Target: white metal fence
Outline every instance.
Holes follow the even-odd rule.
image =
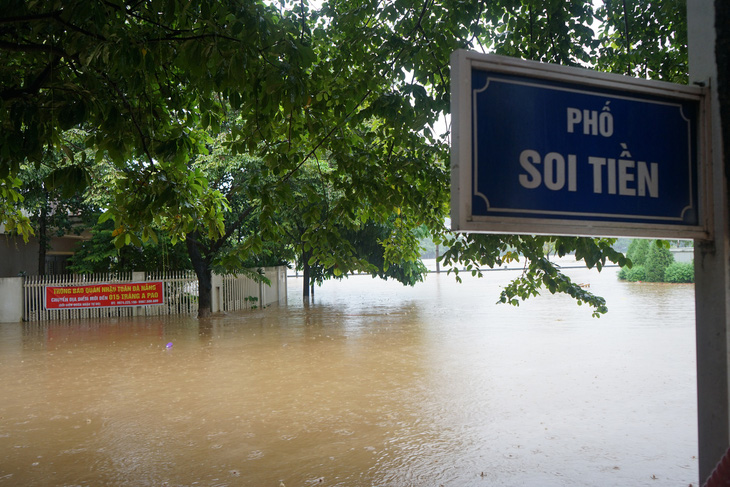
[[[169,271],[165,272],[149,273],[145,276],[145,281],[162,281],[164,293],[164,305],[146,306],[138,311],[138,315],[147,316],[189,314],[197,314],[198,310],[198,293],[199,289],[197,277],[193,271]]]
[[[269,280],[269,284],[241,276],[230,275],[220,276],[219,281],[220,286],[218,311],[231,311],[255,308],[266,306],[276,302],[282,303],[286,301],[287,294],[286,279],[286,267],[281,266],[263,268],[258,271]],[[214,301],[216,293],[217,282],[214,276]]]
[[[193,271],[177,271],[179,272],[107,274],[79,274],[36,276],[26,276],[23,281],[23,321],[41,321],[129,316],[144,316],[196,314],[198,310],[198,280]],[[162,281],[164,293],[164,304],[147,306],[113,307],[100,307],[80,309],[46,309],[44,305],[45,291],[46,286],[84,286],[98,284],[120,284],[147,281]],[[261,283],[242,275],[213,276],[213,312],[233,311],[265,306],[277,302],[286,303],[286,267],[277,267],[265,268],[259,271],[269,279],[270,284]]]
[[[45,309],[44,303],[46,286],[81,286],[105,283],[119,283],[132,282],[132,273],[114,274],[98,273],[93,274],[72,274],[37,276],[26,276],[23,280],[23,321],[45,321],[65,319],[100,318],[124,316],[132,316],[132,308],[99,308],[77,309]]]

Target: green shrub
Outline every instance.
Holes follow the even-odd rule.
[[[668,266],[665,271],[665,282],[676,283],[689,283],[694,282],[694,266],[692,262],[684,263],[674,262]]]
[[[658,245],[656,241],[644,239],[633,239],[629,245],[626,254],[632,263],[632,268],[622,267],[617,275],[620,280],[633,281],[683,283],[694,282],[694,268],[693,263],[674,263],[674,256],[666,246],[666,242],[662,245]]]
[[[674,262],[674,258],[670,250],[656,244],[651,245],[645,262],[646,274],[646,281],[651,282],[664,282],[665,276],[665,271],[668,266]]]
[[[627,280],[627,275],[630,270],[630,268],[626,267],[621,267],[617,276],[619,280]]]
[[[644,266],[638,265],[634,265],[632,268],[624,267],[619,271],[618,278],[624,280],[632,282],[642,281],[646,281],[646,270]]]
[[[650,240],[644,239],[634,239],[630,243],[626,253],[627,258],[631,261],[634,266],[641,266],[645,264],[650,248]]]

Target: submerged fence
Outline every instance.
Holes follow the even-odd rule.
[[[106,283],[119,283],[132,282],[132,273],[113,274],[99,273],[93,274],[71,274],[36,276],[27,276],[23,278],[23,321],[47,321],[65,319],[98,318],[103,318],[125,316],[131,316],[133,311],[131,308],[115,307],[111,308],[65,309],[45,309],[45,290],[47,286],[69,287],[90,285]]]
[[[44,321],[74,319],[134,316],[182,315],[197,314],[199,290],[197,278],[193,271],[178,271],[180,272],[105,274],[80,274],[37,276],[28,276],[23,278],[22,320],[27,321]],[[46,287],[68,287],[118,285],[145,282],[161,282],[164,296],[162,304],[131,306],[90,307],[81,309],[47,309],[46,300]],[[286,302],[286,267],[281,266],[258,270],[270,281],[270,285],[242,275],[213,275],[212,304],[213,312],[240,310]]]
[[[268,305],[277,302],[281,303],[286,301],[287,295],[287,268],[283,266],[269,267],[260,269],[260,274],[268,280],[268,284],[262,281],[258,281],[242,276],[229,275],[213,277],[214,302],[216,295],[220,298],[217,308],[221,311],[231,311],[254,308]],[[219,286],[220,292],[215,291]],[[214,311],[217,305],[214,303]]]

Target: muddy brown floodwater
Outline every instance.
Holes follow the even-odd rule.
[[[452,276],[433,274],[415,288],[359,276],[317,288],[315,302],[305,307],[300,300],[301,279],[289,278],[289,304],[199,321],[191,318],[110,320],[0,326],[0,486],[436,486],[697,486],[696,390],[693,286],[618,283],[615,268],[599,273],[576,268],[567,272],[608,300],[610,314],[597,320],[566,296],[540,296],[517,308],[494,304],[503,285],[515,271],[493,271],[480,280],[466,277],[460,286]]]

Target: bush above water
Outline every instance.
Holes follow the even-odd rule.
[[[693,262],[683,263],[675,262],[670,264],[665,271],[665,282],[678,283],[689,283],[694,282],[694,267]]]
[[[622,267],[618,274],[618,278],[622,280],[630,281],[631,282],[646,281],[646,268],[642,265],[635,265],[630,268],[626,267]]]
[[[643,266],[645,263],[650,249],[649,247],[650,241],[645,239],[634,239],[629,245],[628,249],[626,253],[627,258],[631,261],[634,267],[639,266]]]
[[[657,242],[644,239],[635,239],[630,244],[626,254],[632,263],[632,267],[622,267],[618,274],[618,279],[633,282],[641,281],[652,282],[687,283],[694,282],[694,268],[693,263],[684,263],[674,262],[674,257],[666,246]]]
[[[648,254],[644,265],[646,269],[646,281],[651,282],[665,282],[665,271],[668,266],[674,262],[674,258],[669,249],[658,244],[650,245]]]

